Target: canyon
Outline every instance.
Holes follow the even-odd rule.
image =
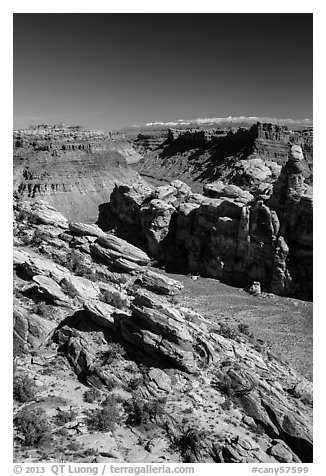
[[[70,218],[76,217],[87,222],[96,222],[99,204],[108,200],[115,183],[131,183],[144,182],[132,165],[140,159],[139,153],[124,138],[122,133],[107,133],[85,130],[79,127],[67,127],[63,125],[57,126],[40,126],[33,129],[14,132],[14,191],[19,196],[29,198],[42,197]]]
[[[60,123],[52,127],[45,124],[14,132],[14,459],[19,462],[64,461],[87,463],[200,463],[307,463],[312,461],[312,355],[313,241],[313,160],[312,127],[290,129],[283,124],[257,123],[245,127],[219,128],[214,126],[175,128],[155,125],[141,130],[109,132],[93,131]]]

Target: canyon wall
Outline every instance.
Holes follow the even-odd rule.
[[[304,174],[307,181],[312,184],[312,129],[293,131],[284,126],[268,123],[257,123],[248,128],[241,128],[229,130],[217,129],[192,129],[186,130],[170,129],[164,132],[153,131],[153,136],[149,132],[142,134],[133,142],[135,147],[144,157],[138,164],[138,168],[141,174],[148,177],[168,182],[175,179],[181,179],[196,191],[200,191],[202,184],[216,180],[221,180],[252,190],[263,180],[274,181],[278,176],[282,167],[287,161],[289,144],[300,145],[304,153]]]
[[[140,155],[133,148],[120,134],[81,130],[72,128],[43,128],[14,132],[14,190],[17,196],[24,198],[42,198],[66,215],[70,219],[78,219],[88,222],[94,222],[97,216],[99,204],[108,200],[115,183],[124,184],[133,184],[143,181],[132,165],[140,160]]]
[[[254,195],[234,185],[229,185],[219,181],[204,187],[204,195],[193,193],[185,183],[177,180],[168,185],[158,187],[153,191],[145,187],[115,187],[109,203],[101,205],[98,223],[103,229],[115,228],[117,233],[136,243],[169,269],[201,274],[234,285],[249,286],[257,280],[264,290],[280,295],[296,297],[308,300],[312,299],[312,188],[305,183],[304,173],[306,165],[301,146],[293,145],[288,152],[288,159],[275,183],[259,187]]]

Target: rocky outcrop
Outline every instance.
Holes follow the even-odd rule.
[[[31,313],[29,309],[21,305],[17,299],[14,301],[13,314],[13,342],[14,352],[17,354],[30,352],[37,349],[51,334],[56,327],[57,323],[34,313]]]
[[[219,181],[204,187],[204,195],[193,194],[187,186],[175,181],[168,186],[161,186],[151,193],[144,194],[142,188],[137,196],[136,188],[129,189],[116,187],[111,195],[111,202],[100,210],[99,225],[105,224],[105,215],[113,216],[117,225],[117,232],[123,234],[123,225],[130,206],[128,226],[131,240],[133,234],[138,236],[138,244],[151,255],[172,269],[181,269],[219,279],[227,283],[245,286],[250,286],[253,281],[259,282],[263,289],[282,295],[300,297],[304,299],[312,299],[312,193],[310,187],[305,184],[303,157],[301,146],[294,145],[290,149],[289,158],[274,186],[267,191],[261,188],[255,196],[234,185],[226,185]]]
[[[149,268],[149,259],[146,253],[113,234],[80,223],[72,225],[63,234],[59,224],[47,225],[25,221],[16,208],[18,231],[22,227],[47,231],[50,238],[45,244],[24,242],[18,237],[19,247],[15,252],[14,261],[15,280],[14,337],[17,362],[35,376],[40,394],[49,383],[54,391],[60,385],[58,397],[69,395],[69,405],[75,398],[76,424],[67,426],[68,431],[89,430],[80,425],[93,407],[105,408],[104,399],[117,406],[124,416],[115,423],[125,429],[125,419],[139,416],[146,418],[152,432],[153,427],[176,443],[189,436],[195,444],[169,457],[174,461],[209,462],[244,462],[289,463],[312,462],[311,412],[312,386],[288,366],[255,346],[254,341],[245,335],[229,338],[222,336],[219,315],[213,320],[178,303],[174,296],[183,288],[177,281]],[[267,205],[240,201],[235,196],[214,198],[194,196],[179,182],[154,192],[153,200],[164,197],[173,208],[176,215],[170,231],[179,235],[174,247],[188,246],[189,236],[199,229],[193,238],[207,267],[212,266],[199,244],[204,241],[221,249],[226,257],[233,255],[232,243],[241,221],[241,249],[245,250],[250,238],[261,239],[268,250],[280,226]],[[98,260],[98,256],[80,247],[77,254],[73,244],[91,238],[90,245],[112,255],[110,261]],[[81,384],[99,389],[99,400],[94,405],[83,401],[85,389]],[[118,271],[108,271],[114,260],[124,260],[131,268]],[[280,270],[285,249],[279,236],[278,241],[279,253],[273,268]],[[46,405],[48,400],[58,404],[53,392],[31,405]],[[151,457],[153,440],[146,443],[147,452],[144,457]],[[255,227],[249,220],[254,205]],[[230,242],[222,247],[221,232]],[[66,266],[57,265],[58,253]],[[72,262],[71,251],[80,260]],[[161,246],[159,233],[156,242]]]

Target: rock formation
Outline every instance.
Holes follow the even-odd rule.
[[[149,268],[150,260],[146,253],[110,232],[101,232],[98,227],[80,223],[65,224],[64,217],[43,203],[19,202],[15,204],[15,237],[14,274],[15,296],[14,333],[16,372],[27,373],[38,381],[37,395],[32,403],[15,404],[16,421],[25,409],[45,408],[45,417],[58,422],[52,433],[51,449],[42,456],[52,462],[54,448],[61,448],[75,461],[89,462],[85,448],[73,453],[63,435],[74,435],[75,441],[98,446],[102,436],[91,427],[100,408],[117,416],[114,425],[127,436],[138,430],[138,440],[122,438],[119,452],[113,452],[115,462],[233,462],[296,463],[312,461],[311,405],[311,385],[286,364],[259,350],[246,335],[230,338],[221,335],[219,323],[210,321],[205,316],[178,304],[174,297],[183,289],[180,283]],[[275,219],[265,204],[246,202],[248,196],[235,199],[236,190],[232,189],[232,197],[209,198],[192,194],[185,185],[178,181],[153,193],[154,211],[159,201],[168,205],[151,222],[140,213],[139,219],[143,226],[151,223],[146,236],[149,248],[156,243],[159,249],[170,237],[164,232],[169,216],[174,235],[189,253],[193,267],[202,264],[213,273],[233,272],[239,264],[231,262],[240,245],[235,238],[240,235],[243,256],[261,272],[267,272],[265,260],[272,257],[273,242],[276,232]],[[74,410],[76,422],[63,425],[59,419],[67,392],[65,381],[74,389],[69,394],[70,410]],[[15,428],[15,445],[22,458],[38,459],[24,444],[24,436]],[[110,444],[114,431],[105,431],[105,448],[96,453],[96,461],[111,460]],[[82,401],[81,396],[87,387],[97,388],[102,404]],[[279,237],[277,259],[281,261],[286,248]],[[136,210],[135,190],[131,189],[127,202]],[[251,253],[259,253],[251,245],[251,237],[260,253],[261,260],[251,261]],[[68,369],[60,366],[60,358],[68,363],[73,372],[66,381]],[[190,437],[193,445],[185,448],[181,442]],[[44,388],[56,393],[41,398]],[[141,453],[138,459],[132,451],[136,446]],[[172,216],[163,212],[170,207],[174,210]],[[151,203],[150,196],[146,196],[145,207]]]
[[[137,236],[137,244],[153,257],[158,259],[167,266],[176,270],[181,268],[192,273],[198,273],[221,280],[230,284],[250,286],[254,280],[260,282],[264,289],[281,295],[312,299],[312,190],[304,181],[305,166],[301,146],[294,145],[290,148],[289,159],[283,167],[277,181],[269,188],[260,187],[254,195],[234,185],[226,185],[220,181],[204,186],[204,195],[192,193],[188,186],[179,181],[172,182],[167,186],[161,186],[153,190],[134,187],[115,187],[112,193],[110,203],[101,206],[98,224],[104,229],[108,229],[108,223],[114,223],[118,233],[133,240],[133,236]]]

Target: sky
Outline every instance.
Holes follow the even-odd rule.
[[[110,130],[135,124],[140,125],[150,122],[209,117],[250,116],[301,119],[312,118],[313,96],[313,41],[312,14],[293,13],[241,14],[115,14],[111,13],[95,14],[15,13],[13,46],[14,56],[14,128],[27,127],[31,124],[63,122],[67,124],[76,124],[95,129]]]

